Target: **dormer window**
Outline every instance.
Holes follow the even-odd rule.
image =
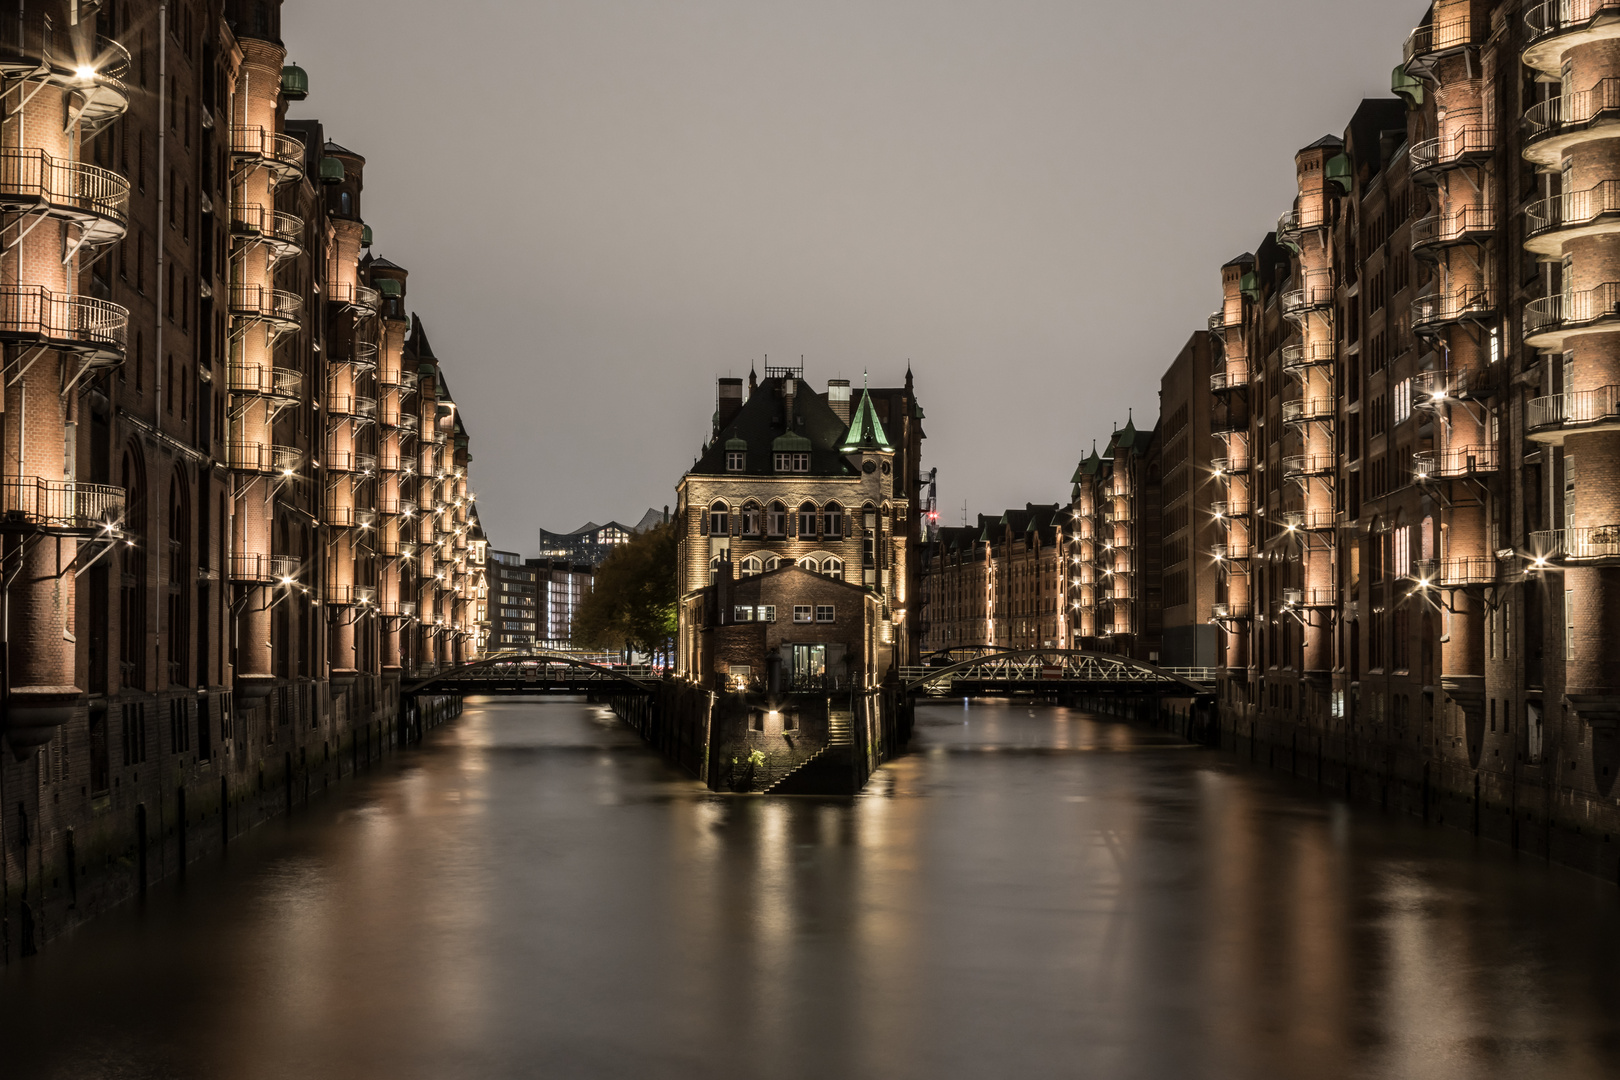
[[[746,468],[746,451],[726,451],[726,471],[731,472],[743,472]]]
[[[803,452],[776,452],[774,456],[774,467],[776,472],[783,473],[808,473],[810,469],[810,454]]]

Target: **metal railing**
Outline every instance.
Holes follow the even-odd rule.
[[[129,312],[121,306],[93,298],[59,295],[39,286],[0,286],[0,336],[9,339],[26,339],[70,351],[88,350],[120,357],[126,349]]]
[[[1330,223],[1326,196],[1321,201],[1304,207],[1296,206],[1285,211],[1279,217],[1276,230],[1279,240],[1297,235],[1309,229],[1325,227]]]
[[[1588,126],[1601,119],[1613,118],[1620,113],[1620,78],[1610,77],[1601,80],[1590,89],[1548,99],[1533,106],[1526,111],[1523,123],[1526,139],[1531,142]]]
[[[1338,465],[1338,460],[1333,454],[1310,454],[1290,455],[1283,457],[1281,463],[1285,476],[1291,477],[1329,474],[1335,471]]]
[[[350,450],[333,450],[329,449],[325,458],[326,469],[332,472],[372,474],[377,471],[377,456],[370,453],[357,452]]]
[[[1532,399],[1528,405],[1527,427],[1531,430],[1620,422],[1620,385],[1611,385],[1600,388]]]
[[[379,601],[377,606],[380,614],[389,617],[402,617],[407,618],[416,616],[417,606],[416,601],[390,600]]]
[[[1592,223],[1605,216],[1620,213],[1620,180],[1604,180],[1588,190],[1573,192],[1528,204],[1525,208],[1527,237],[1532,237],[1555,229],[1576,227]]]
[[[292,556],[280,556],[255,553],[233,554],[229,558],[229,572],[231,580],[239,582],[291,584],[297,580],[301,569],[299,559]]]
[[[377,289],[360,284],[345,284],[329,284],[327,296],[331,301],[353,307],[368,309],[374,311],[381,306],[382,295]]]
[[[275,171],[289,176],[302,174],[306,148],[304,143],[297,138],[258,126],[237,126],[232,129],[232,151],[235,156],[263,161]]]
[[[1573,328],[1620,317],[1620,282],[1604,282],[1589,290],[1545,297],[1526,304],[1523,317],[1525,337],[1565,328]]]
[[[1414,251],[1460,243],[1493,232],[1496,227],[1496,212],[1494,207],[1482,206],[1467,206],[1448,214],[1436,214],[1420,219],[1412,225],[1410,235],[1411,246]]]
[[[370,509],[352,506],[345,506],[328,504],[323,510],[322,520],[328,525],[341,528],[356,528],[369,527],[375,524],[376,511]]]
[[[1229,522],[1231,518],[1246,515],[1252,512],[1252,507],[1248,500],[1223,500],[1210,502],[1210,511],[1213,517],[1224,522]]]
[[[1482,286],[1465,286],[1450,294],[1424,296],[1414,300],[1412,304],[1412,323],[1414,328],[1433,327],[1459,322],[1468,317],[1488,315],[1495,310],[1494,288]]]
[[[327,410],[330,415],[368,419],[374,419],[377,411],[377,401],[374,397],[345,394],[330,394],[328,397]]]
[[[1210,464],[1212,470],[1217,476],[1224,475],[1248,473],[1250,466],[1250,462],[1247,456],[1224,456],[1211,459]]]
[[[1476,446],[1447,449],[1442,451],[1424,451],[1413,454],[1413,475],[1416,480],[1464,477],[1477,474],[1497,472],[1498,468],[1498,449],[1493,446]]]
[[[1286,423],[1306,423],[1330,420],[1335,416],[1336,404],[1332,398],[1314,398],[1284,401],[1281,408],[1282,419]]]
[[[229,372],[230,392],[258,396],[298,399],[301,394],[303,380],[301,372],[295,369],[256,365],[232,365]]]
[[[1303,287],[1285,292],[1282,297],[1282,312],[1285,317],[1296,318],[1313,311],[1331,308],[1335,302],[1336,290],[1325,275],[1318,275],[1319,280],[1309,280]]]
[[[256,204],[237,204],[232,207],[232,222],[234,227],[241,231],[260,236],[286,246],[302,248],[305,229],[303,218]]]
[[[130,182],[118,173],[89,164],[57,159],[41,148],[0,150],[0,192],[9,200],[37,201],[57,211],[98,217],[116,225],[118,235],[127,227],[130,195]]]
[[[1481,44],[1489,37],[1489,20],[1485,18],[1466,17],[1439,24],[1431,24],[1418,27],[1411,32],[1404,46],[1403,52],[1405,63],[1409,65],[1416,61]]]
[[[370,586],[338,583],[328,580],[323,591],[323,598],[327,604],[335,606],[368,606],[376,602],[376,587]]]
[[[304,306],[302,298],[296,294],[260,285],[239,285],[231,285],[231,310],[233,315],[250,318],[265,319],[288,323],[297,323],[301,318]]]
[[[1310,608],[1327,608],[1336,607],[1338,603],[1338,590],[1335,585],[1307,588],[1286,588],[1282,590],[1283,607]]]
[[[1229,365],[1227,370],[1211,374],[1211,392],[1220,392],[1247,387],[1250,382],[1250,373],[1246,366],[1235,366]]]
[[[1538,560],[1559,559],[1571,561],[1584,561],[1620,558],[1620,523],[1601,526],[1538,531],[1531,533],[1531,548]]]
[[[1493,556],[1478,556],[1443,559],[1413,560],[1410,575],[1420,587],[1453,587],[1494,583],[1497,575],[1497,562]]]
[[[127,495],[122,487],[73,481],[51,481],[35,477],[9,477],[0,482],[0,528],[10,528],[20,525],[51,531],[112,534],[123,518]]]
[[[1469,125],[1461,128],[1448,135],[1419,142],[1413,145],[1409,154],[1412,172],[1422,172],[1436,170],[1490,156],[1496,151],[1496,135],[1494,129],[1481,125]]]
[[[1333,529],[1336,525],[1337,516],[1336,511],[1330,508],[1310,508],[1312,509],[1284,511],[1279,517],[1281,523],[1288,531],[1319,531]]]
[[[1526,11],[1525,22],[1529,32],[1526,43],[1534,43],[1559,34],[1584,29],[1596,22],[1606,19],[1620,19],[1620,0],[1549,0]]]
[[[1332,343],[1314,343],[1310,345],[1297,344],[1284,347],[1281,351],[1282,364],[1285,370],[1293,371],[1306,368],[1332,364],[1336,358],[1336,345]]]
[[[1247,560],[1251,555],[1251,548],[1247,540],[1237,539],[1229,539],[1227,543],[1214,545],[1211,550],[1212,557],[1218,562]]]
[[[292,475],[301,469],[303,462],[303,453],[296,448],[271,444],[245,441],[232,441],[228,447],[228,463],[231,468],[240,471]]]
[[[1233,603],[1232,602],[1212,604],[1212,620],[1217,621],[1230,621],[1245,620],[1252,618],[1253,610],[1252,604],[1248,602]]]

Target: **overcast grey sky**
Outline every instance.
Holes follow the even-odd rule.
[[[331,138],[368,157],[365,213],[380,253],[411,270],[410,290],[472,435],[474,488],[493,544],[532,555],[537,525],[562,530],[665,506],[708,432],[716,376],[746,374],[751,361],[805,358],[807,378],[900,379],[909,357],[928,418],[925,463],[939,469],[942,519],[1066,497],[1074,462],[1132,408],[1156,416],[1158,378],[1183,342],[1219,303],[1218,265],[1256,244],[1291,200],[1293,151],[1344,126],[1362,96],[1385,96],[1406,33],[1425,13],[1421,0],[1199,0],[1160,3],[1071,0],[439,0],[286,0],[283,31],[291,59],[309,70],[313,92],[291,115],[322,118]]]

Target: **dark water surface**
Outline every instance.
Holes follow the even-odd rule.
[[[1620,1077],[1620,899],[1614,886],[1475,843],[1464,834],[1337,803],[1308,785],[1143,731],[1058,708],[956,703],[923,709],[913,754],[881,771],[862,798],[834,800],[715,797],[674,773],[596,705],[503,700],[476,704],[419,750],[234,844],[230,852],[0,974],[0,1077],[21,1078],[590,1077],[682,1078],[1295,1077]]]

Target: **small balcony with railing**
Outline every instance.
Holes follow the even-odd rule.
[[[1494,584],[1497,577],[1497,560],[1492,556],[1478,556],[1441,559],[1414,560],[1409,575],[1418,589],[1441,588],[1461,588]]]
[[[417,504],[415,500],[405,497],[385,496],[378,499],[378,509],[380,513],[391,516],[412,517],[417,513]]]
[[[322,519],[325,524],[333,528],[369,530],[376,526],[376,512],[369,508],[332,503],[328,503],[323,509]]]
[[[305,223],[301,217],[256,204],[233,204],[231,211],[232,234],[243,246],[264,245],[269,251],[273,262],[294,256],[304,249]]]
[[[290,402],[297,401],[301,396],[303,384],[302,373],[295,369],[261,365],[236,365],[230,366],[229,375],[230,393],[254,397],[278,399]]]
[[[252,441],[231,441],[228,447],[228,462],[231,469],[240,472],[271,475],[294,476],[303,466],[303,453],[297,448]]]
[[[1310,396],[1284,401],[1281,407],[1281,413],[1284,423],[1292,425],[1301,425],[1326,422],[1331,422],[1336,415],[1337,403],[1331,396]]]
[[[1285,532],[1291,533],[1332,531],[1336,528],[1337,512],[1329,507],[1310,508],[1284,511],[1277,517]]]
[[[417,602],[410,600],[401,600],[396,599],[378,601],[377,612],[385,618],[394,619],[405,619],[414,618],[417,612]]]
[[[1562,254],[1566,243],[1579,238],[1620,233],[1620,179],[1603,181],[1584,191],[1573,192],[1529,204],[1525,207],[1526,225],[1524,244],[1526,250],[1548,259],[1558,259]]]
[[[233,582],[249,584],[274,584],[288,586],[295,584],[301,572],[300,560],[293,556],[283,556],[254,553],[242,553],[229,556],[229,574]]]
[[[0,341],[30,347],[41,347],[80,354],[90,363],[102,366],[115,365],[123,360],[126,350],[129,312],[121,306],[89,297],[60,294],[39,286],[0,286]]]
[[[1329,342],[1316,342],[1308,345],[1298,344],[1286,346],[1281,350],[1281,361],[1283,369],[1290,373],[1300,373],[1333,364],[1337,356],[1336,344]]]
[[[347,449],[329,449],[325,462],[328,473],[355,474],[363,476],[373,476],[377,473],[378,461],[376,455]]]
[[[1445,369],[1434,369],[1417,373],[1412,379],[1411,403],[1414,410],[1437,410],[1447,402],[1458,399],[1467,392],[1469,381],[1465,372]]]
[[[1297,205],[1280,215],[1276,229],[1276,237],[1279,242],[1297,251],[1304,234],[1313,230],[1327,227],[1330,223],[1326,197],[1317,197],[1302,205]]]
[[[1284,292],[1281,299],[1282,312],[1284,317],[1297,322],[1302,321],[1313,313],[1331,311],[1336,299],[1336,290],[1330,274],[1318,273],[1308,275],[1300,287]]]
[[[1442,136],[1415,143],[1410,150],[1409,157],[1413,177],[1421,183],[1438,184],[1442,174],[1448,170],[1483,166],[1495,156],[1497,146],[1496,131],[1480,122],[1459,127],[1452,124],[1453,130]]]
[[[378,347],[375,343],[352,338],[346,343],[330,350],[329,359],[334,365],[347,365],[361,372],[373,371],[377,368],[378,358]]]
[[[38,213],[72,223],[78,227],[80,240],[85,246],[96,247],[121,240],[127,232],[130,194],[130,181],[117,173],[89,164],[58,159],[39,148],[0,150],[0,210],[23,213]]]
[[[126,503],[125,489],[115,486],[74,481],[55,481],[34,477],[9,477],[0,482],[0,532],[11,533],[25,532],[89,538],[120,536]]]
[[[1550,563],[1562,564],[1566,563],[1620,565],[1620,524],[1607,524],[1598,526],[1537,531],[1530,534],[1530,561],[1527,568],[1534,571]]]
[[[259,126],[235,126],[231,134],[231,150],[233,158],[252,167],[263,167],[269,171],[277,183],[285,183],[301,178],[305,170],[305,144],[297,138]]]
[[[339,420],[368,423],[375,421],[377,414],[377,402],[374,397],[344,393],[331,393],[327,399],[327,410],[329,417]]]
[[[1211,374],[1211,391],[1215,393],[1223,393],[1247,388],[1250,383],[1250,372],[1246,363],[1233,364],[1229,362],[1222,371]]]
[[[1212,621],[1218,623],[1232,623],[1245,622],[1253,618],[1253,605],[1247,601],[1233,602],[1229,601],[1212,604],[1211,613]]]
[[[1250,471],[1251,465],[1248,454],[1233,454],[1229,452],[1227,455],[1215,457],[1210,460],[1211,475],[1218,479],[1233,476],[1246,474]]]
[[[1282,589],[1282,608],[1293,609],[1316,610],[1337,608],[1339,600],[1339,591],[1335,585],[1313,587],[1287,588]]]
[[[230,310],[233,317],[253,322],[265,322],[271,325],[272,332],[277,334],[297,330],[302,318],[304,309],[302,298],[293,293],[262,285],[236,284],[230,288]]]
[[[1489,319],[1496,312],[1496,296],[1493,287],[1482,285],[1469,285],[1445,294],[1434,294],[1416,298],[1412,303],[1412,328],[1418,333],[1438,333],[1452,326]]]
[[[1247,498],[1231,498],[1224,500],[1218,500],[1210,502],[1210,515],[1220,528],[1230,528],[1236,519],[1242,519],[1252,512],[1252,506]]]
[[[1521,58],[1526,65],[1547,75],[1556,77],[1560,73],[1564,54],[1572,48],[1596,42],[1620,39],[1620,0],[1542,0],[1531,5],[1524,13],[1526,31]]]
[[[1251,545],[1247,539],[1229,536],[1226,542],[1212,546],[1211,555],[1217,564],[1242,563],[1247,562],[1251,556]]]
[[[410,540],[391,537],[378,537],[374,543],[376,554],[390,558],[412,558],[417,554],[418,544]]]
[[[1540,350],[1560,351],[1568,338],[1593,333],[1611,333],[1620,327],[1620,282],[1604,282],[1591,289],[1546,297],[1527,303],[1523,315],[1524,339],[1527,345]]]
[[[1335,455],[1326,453],[1308,453],[1283,456],[1281,461],[1284,477],[1290,480],[1303,480],[1333,475],[1337,470],[1339,462]]]
[[[1495,233],[1497,226],[1496,209],[1490,206],[1466,206],[1445,214],[1434,214],[1418,220],[1410,227],[1411,249],[1416,256],[1432,260],[1438,259],[1446,249],[1465,244],[1483,244]]]
[[[354,311],[357,315],[364,316],[374,313],[380,308],[382,300],[381,293],[372,287],[360,284],[334,283],[329,286],[327,296],[328,301]]]
[[[1498,450],[1495,446],[1481,445],[1418,452],[1413,454],[1413,479],[1419,482],[1467,478],[1495,473],[1499,470]]]
[[[1413,29],[1403,48],[1404,66],[1408,73],[1418,75],[1432,73],[1436,66],[1445,59],[1478,49],[1490,37],[1489,17],[1468,15],[1462,18],[1450,18],[1440,23],[1431,22]]]
[[[1582,143],[1615,136],[1615,127],[1620,124],[1620,77],[1609,77],[1600,80],[1590,89],[1547,99],[1527,109],[1523,123],[1523,157],[1547,171],[1556,170],[1570,149]]]
[[[324,590],[324,600],[328,606],[337,608],[356,607],[370,607],[376,604],[377,590],[375,586],[344,583],[329,579]]]
[[[7,19],[0,33],[0,73],[12,78],[42,81],[63,89],[68,96],[66,115],[59,120],[69,132],[78,123],[89,129],[80,136],[85,140],[127,112],[133,96],[126,82],[131,64],[130,52],[119,42],[99,35],[90,40],[66,23],[38,23],[38,13],[28,19],[20,5],[14,18]],[[35,13],[44,7],[36,4]]]
[[[1571,433],[1620,431],[1620,385],[1609,385],[1594,389],[1536,398],[1529,402],[1527,414],[1527,437],[1534,441],[1562,446],[1566,436]]]

